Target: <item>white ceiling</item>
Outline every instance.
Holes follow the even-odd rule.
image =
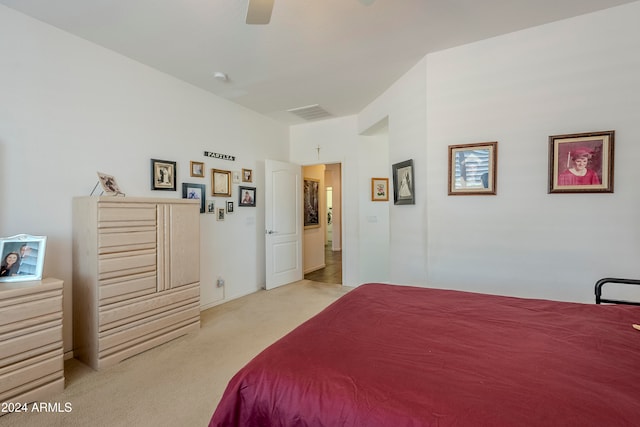
[[[286,124],[300,123],[304,121],[286,110],[299,107],[318,104],[333,116],[357,114],[428,53],[537,25],[636,1],[632,0],[374,0],[276,0],[269,25],[245,25],[247,0],[0,0],[2,4],[136,60]],[[223,82],[213,78],[216,71],[226,72],[229,81]]]

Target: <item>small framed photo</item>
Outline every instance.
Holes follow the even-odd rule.
[[[549,193],[613,193],[614,169],[614,142],[615,130],[596,132],[549,136]]]
[[[151,190],[157,190],[176,191],[176,162],[156,159],[151,159]]]
[[[242,169],[242,181],[245,182],[253,182],[253,178],[252,171],[251,169]]]
[[[182,197],[186,199],[196,199],[200,201],[200,213],[205,213],[205,197],[206,199],[205,184],[182,183]]]
[[[212,178],[212,196],[231,197],[231,172],[226,170],[213,169],[211,170]]]
[[[125,195],[121,191],[118,185],[114,176],[106,174],[100,172],[96,172],[99,178],[99,181],[103,190],[106,195]]]
[[[207,199],[209,200],[206,200],[206,213],[211,214],[215,214],[215,201],[211,199]]]
[[[388,186],[389,188],[389,182],[388,178],[371,178],[371,201],[388,201],[389,199]]]
[[[449,185],[448,195],[496,195],[497,153],[497,142],[485,142],[480,143],[453,145],[449,146],[449,177],[448,181]]]
[[[227,201],[227,213],[233,213],[234,209],[234,202],[232,201]]]
[[[204,163],[202,162],[191,161],[190,164],[190,176],[193,177],[204,177]]]
[[[303,189],[303,203],[304,207],[303,212],[305,229],[310,228],[315,228],[320,227],[320,214],[319,210],[320,190],[320,180],[312,178],[304,178]]]
[[[233,171],[232,174],[232,180],[233,184],[239,184],[241,181],[241,175],[240,171]]]
[[[223,208],[217,208],[217,220],[220,221],[224,221],[225,217],[225,209]]]
[[[239,197],[238,206],[243,207],[247,206],[252,207],[256,207],[256,191],[255,187],[251,187],[239,186]]]
[[[394,191],[394,205],[411,205],[415,204],[414,171],[413,159],[400,162],[392,165],[392,171]]]
[[[35,236],[24,234],[14,236],[5,238],[0,238],[0,254],[1,258],[0,277],[0,282],[11,282],[41,280],[43,268],[46,245],[46,236]]]

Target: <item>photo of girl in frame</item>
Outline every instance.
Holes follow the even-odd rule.
[[[605,192],[613,192],[613,175],[614,131],[549,136],[549,193]]]

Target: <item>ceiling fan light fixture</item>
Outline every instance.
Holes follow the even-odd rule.
[[[220,80],[218,81],[226,82],[228,79],[227,75],[224,73],[219,71],[215,71],[213,75],[215,79]]]

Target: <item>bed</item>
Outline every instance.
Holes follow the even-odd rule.
[[[640,307],[628,305],[595,305],[510,297],[446,290],[372,283],[359,286],[259,354],[232,378],[210,421],[210,426],[266,427],[273,426],[493,426],[636,426],[640,424],[640,332],[631,326],[640,322]]]

